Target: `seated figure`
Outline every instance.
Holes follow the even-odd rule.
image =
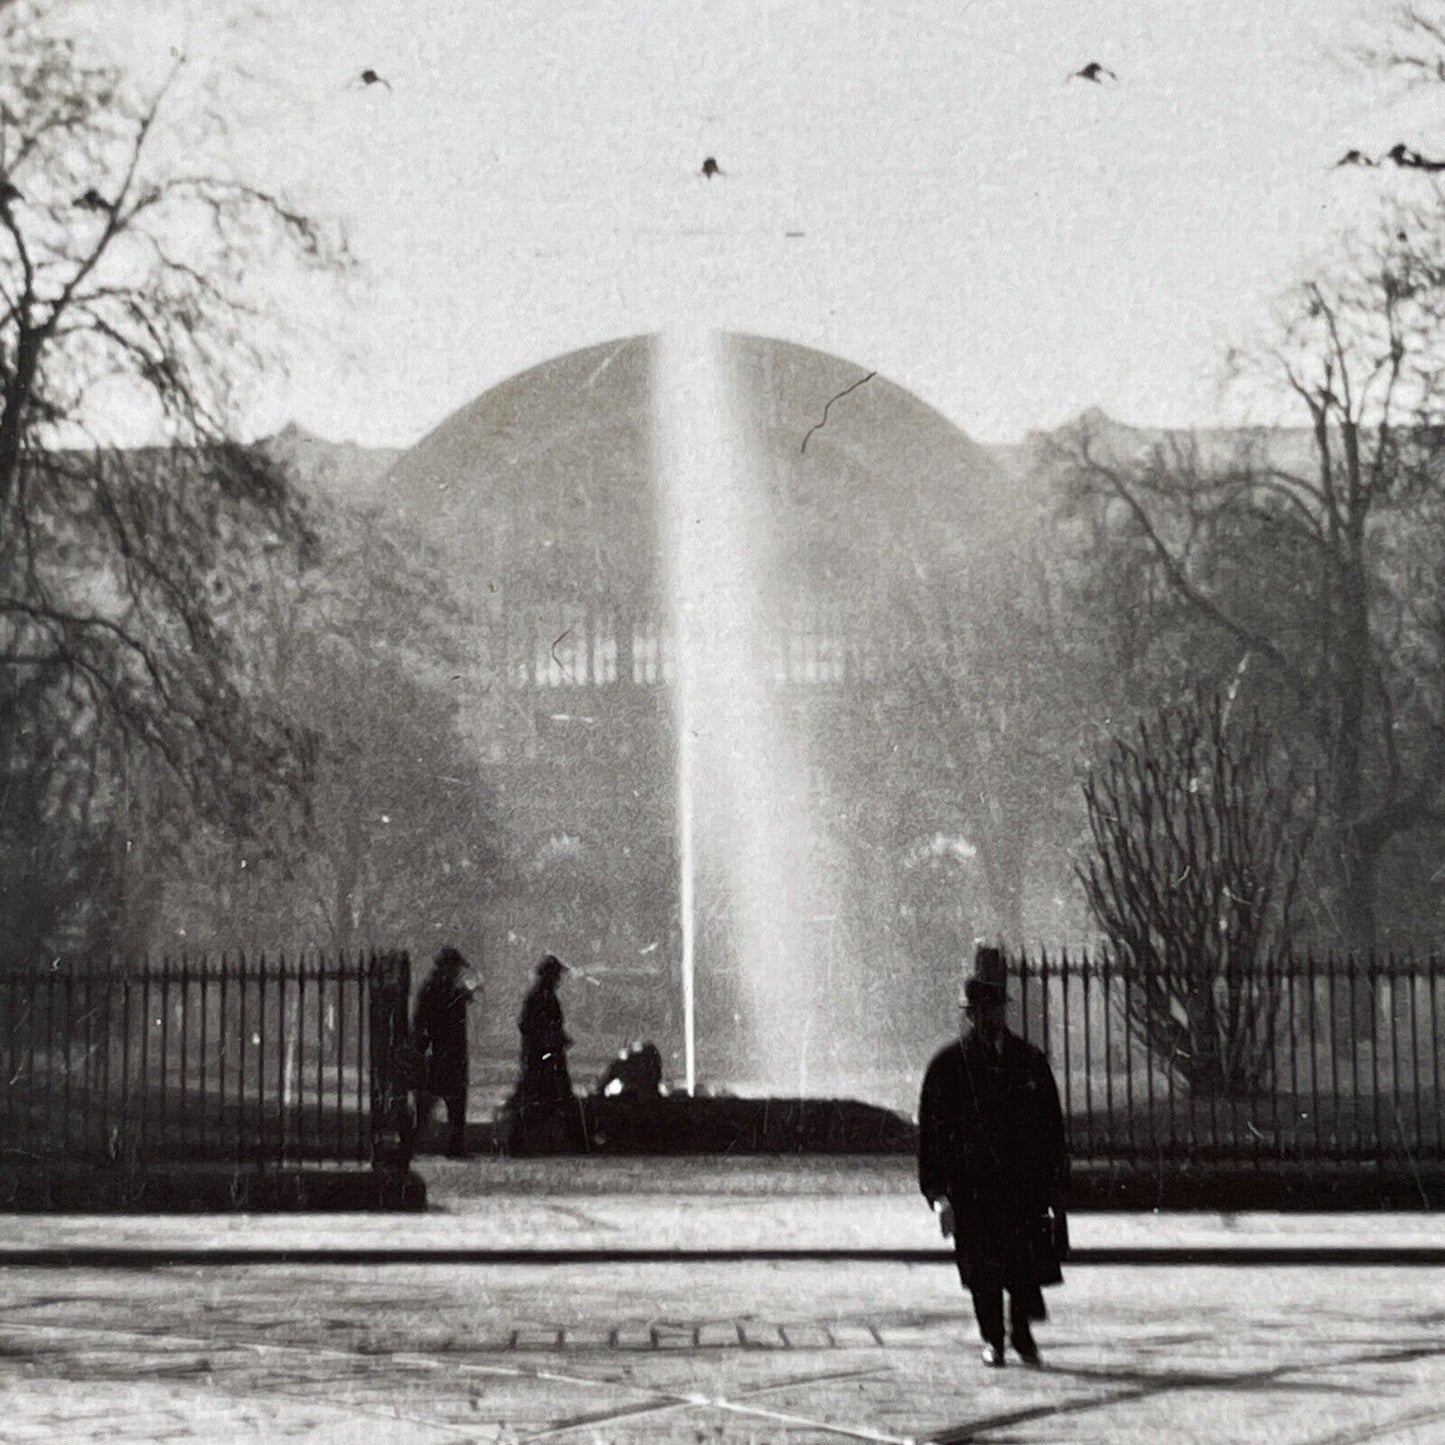
[[[606,1097],[656,1098],[663,1094],[663,1064],[659,1049],[650,1041],[635,1041],[623,1048],[600,1077],[594,1089],[595,1095]]]

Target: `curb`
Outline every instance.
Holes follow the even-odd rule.
[[[948,1249],[778,1248],[493,1249],[216,1247],[72,1247],[0,1248],[0,1267],[141,1269],[182,1266],[217,1267],[288,1265],[323,1266],[382,1265],[545,1266],[631,1264],[830,1262],[953,1266],[956,1255]],[[1445,1247],[1265,1246],[1184,1246],[1151,1248],[1105,1247],[1074,1249],[1064,1262],[1068,1266],[1149,1266],[1172,1267],[1229,1266],[1445,1267]]]

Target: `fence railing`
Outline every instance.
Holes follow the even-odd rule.
[[[370,957],[218,958],[153,962],[58,962],[44,969],[0,971],[0,1150],[20,1158],[204,1159],[273,1164],[307,1161],[367,1161],[373,1156],[374,1079],[371,1042],[383,982],[395,974],[396,958]]]
[[[1445,1031],[1445,970],[1440,959],[1288,957],[1233,975],[1189,979],[1150,974],[1107,952],[1088,954],[1015,954],[1009,959],[1011,1025],[1047,1052],[1059,1086],[1074,1158],[1110,1161],[1178,1160],[1264,1164],[1269,1160],[1364,1161],[1445,1159],[1445,1117],[1441,1089]]]

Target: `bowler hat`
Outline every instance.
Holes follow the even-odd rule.
[[[964,1005],[970,1008],[1003,1006],[1007,1001],[1007,964],[1002,950],[996,947],[980,946],[975,953],[973,975],[966,980],[964,986]]]

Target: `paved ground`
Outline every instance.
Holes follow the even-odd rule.
[[[1077,1216],[1073,1227],[1083,1258],[1049,1296],[1053,1320],[1040,1331],[1047,1368],[986,1371],[978,1361],[971,1317],[954,1273],[907,1178],[848,1166],[780,1169],[717,1161],[680,1168],[670,1163],[580,1174],[574,1167],[429,1166],[436,1209],[424,1216],[5,1217],[0,1292],[0,1440],[400,1441],[763,1442],[1175,1442],[1323,1445],[1445,1441],[1445,1267],[1378,1263],[1341,1268],[1090,1263],[1103,1250],[1265,1246],[1436,1248],[1445,1243],[1445,1221],[1433,1216]],[[657,1249],[784,1244],[804,1254],[787,1260],[458,1264],[462,1248],[615,1249],[620,1240]],[[83,1251],[121,1244],[144,1250],[227,1248],[229,1262],[97,1269]],[[860,1241],[924,1253],[924,1262],[806,1259],[806,1250]],[[240,1262],[251,1250],[273,1260],[278,1249],[308,1250],[312,1264]],[[78,1251],[69,1269],[15,1262],[65,1248]],[[377,1263],[338,1265],[326,1257],[333,1249],[376,1250]],[[399,1244],[419,1249],[424,1262],[380,1263]]]
[[[779,1441],[1212,1442],[1274,1441],[1297,1445],[1362,1445],[1362,1441],[1438,1442],[1445,1437],[1445,1270],[1360,1268],[1328,1276],[1299,1269],[1078,1268],[1050,1298],[1055,1320],[1041,1331],[1048,1368],[986,1371],[978,1362],[958,1283],[945,1266],[795,1264],[615,1267],[235,1267],[124,1271],[8,1269],[0,1278],[0,1439],[18,1440],[411,1441]]]

